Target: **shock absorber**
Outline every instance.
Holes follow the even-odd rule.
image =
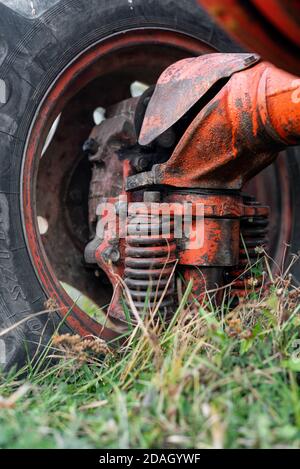
[[[246,195],[243,197],[244,209],[244,215],[240,221],[240,231],[241,235],[239,255],[239,262],[238,266],[230,271],[229,276],[229,281],[233,283],[230,296],[233,298],[233,303],[236,304],[239,298],[246,296],[250,292],[258,292],[262,287],[263,277],[259,270],[260,267],[259,262],[262,257],[262,248],[266,247],[268,241],[269,207],[263,206],[251,196]],[[253,276],[253,267],[257,267],[257,274]]]
[[[164,319],[168,319],[174,310],[174,299],[175,287],[174,270],[176,259],[176,243],[174,237],[174,218],[170,218],[166,219],[160,209],[160,192],[144,192],[144,202],[138,205],[138,213],[128,213],[127,224],[127,229],[125,253],[125,282],[129,290],[132,299],[135,306],[140,313],[149,309],[153,311],[156,307]]]

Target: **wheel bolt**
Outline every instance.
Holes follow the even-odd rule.
[[[114,247],[108,247],[103,253],[102,255],[105,260],[107,261],[111,261],[112,263],[116,263],[119,261],[120,257],[120,253],[118,249]]]

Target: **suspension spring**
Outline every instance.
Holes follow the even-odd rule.
[[[263,250],[266,246],[268,242],[269,207],[263,206],[251,196],[244,196],[243,200],[245,207],[245,214],[240,221],[240,231],[241,235],[239,255],[239,265],[229,272],[229,282],[233,282],[230,295],[236,304],[238,299],[246,296],[251,292],[259,292],[263,284],[263,274],[259,272],[260,268],[260,261],[263,254]],[[257,270],[255,276],[253,271],[256,266]]]
[[[176,258],[176,243],[174,239],[174,220],[169,218],[167,221],[159,211],[159,192],[148,192],[144,194],[145,209],[141,208],[138,215],[132,215],[128,214],[126,243],[125,254],[125,281],[135,306],[140,313],[149,310],[153,311],[156,306],[160,314],[164,319],[168,319],[174,310],[174,297],[175,291],[174,270]],[[149,211],[150,206],[149,202],[151,202],[151,211]]]

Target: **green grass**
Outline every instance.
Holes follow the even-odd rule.
[[[126,348],[99,358],[89,353],[79,361],[73,348],[54,346],[51,353],[64,356],[57,364],[42,369],[38,366],[28,368],[26,377],[13,373],[0,381],[0,448],[219,448],[253,448],[300,447],[300,409],[299,376],[300,367],[299,324],[300,292],[287,289],[287,281],[277,280],[266,294],[249,299],[226,316],[226,306],[212,313],[209,306],[195,308],[192,315],[183,299],[174,319],[168,329],[163,331],[154,322],[145,324],[147,330],[136,327]]]

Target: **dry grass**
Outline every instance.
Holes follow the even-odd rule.
[[[122,349],[114,353],[99,339],[57,334],[49,346],[49,355],[61,358],[55,365],[48,363],[45,353],[38,365],[28,367],[26,379],[15,373],[0,382],[0,393],[3,402],[13,402],[12,406],[3,406],[0,410],[0,447],[96,447],[103,448],[150,447],[238,448],[299,447],[300,435],[300,400],[298,376],[300,369],[300,340],[299,336],[300,314],[300,290],[292,285],[291,277],[288,271],[274,277],[269,274],[269,284],[258,293],[253,292],[231,312],[225,302],[217,311],[209,300],[202,304],[189,303],[191,284],[181,294],[181,302],[170,324],[164,328],[153,312],[144,319],[134,316],[130,334]],[[266,258],[266,273],[271,268]],[[18,392],[25,385],[26,393]]]

